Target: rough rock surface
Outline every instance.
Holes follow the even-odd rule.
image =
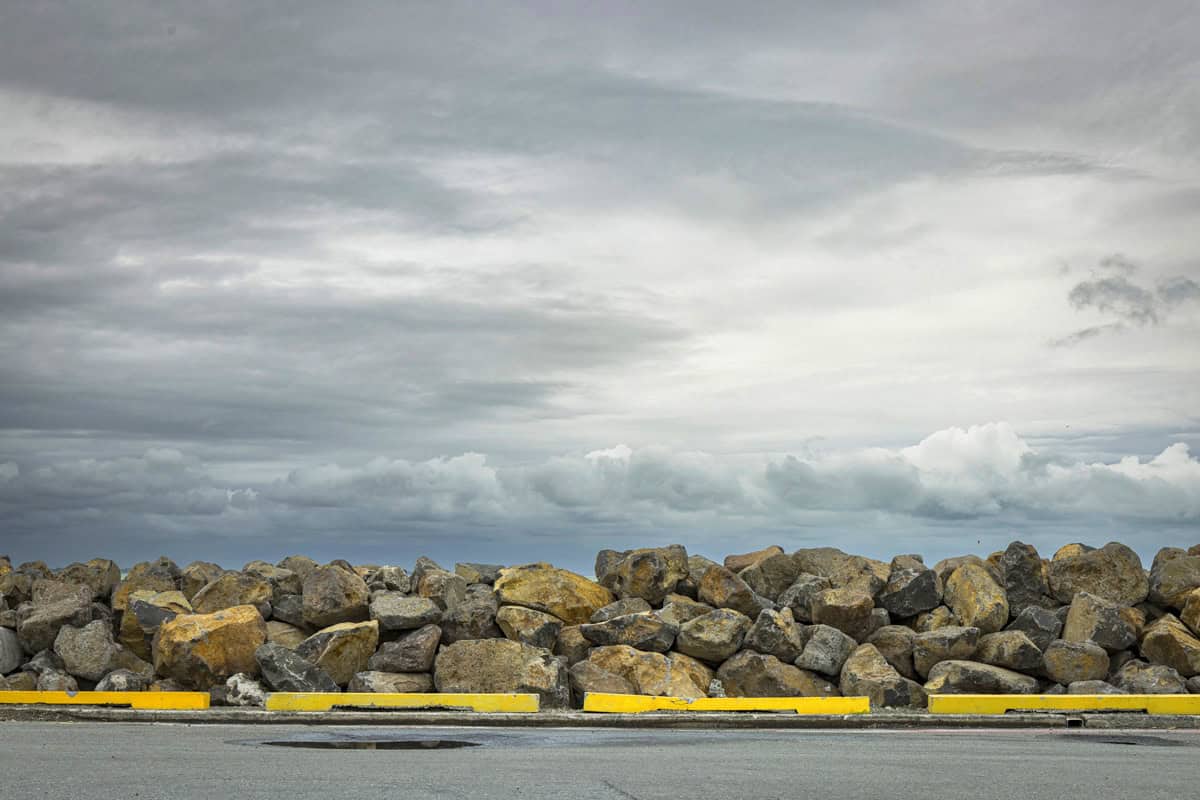
[[[786,607],[779,611],[763,610],[745,636],[742,645],[746,649],[775,656],[785,663],[792,663],[799,657],[804,648],[806,639],[800,627],[795,623],[790,609]]]
[[[566,662],[544,649],[505,639],[485,639],[456,642],[441,649],[435,660],[434,678],[437,692],[513,692],[538,694],[543,708],[566,708],[571,701]],[[505,579],[503,572],[500,581]]]
[[[457,641],[471,639],[499,638],[505,635],[498,622],[499,603],[495,592],[487,584],[475,584],[468,587],[462,599],[443,612],[440,625],[443,632],[443,641],[448,644]]]
[[[1151,662],[1165,665],[1174,669],[1186,679],[1200,673],[1200,642],[1174,615],[1168,614],[1146,627],[1141,642],[1141,651]]]
[[[963,661],[973,657],[978,647],[980,631],[977,627],[949,626],[914,635],[913,640],[913,659],[915,672],[922,677],[928,676],[935,665],[940,662],[950,660]]]
[[[1188,595],[1200,587],[1200,555],[1184,555],[1155,563],[1149,576],[1149,601],[1163,607],[1181,609],[1186,601]]]
[[[937,663],[931,670],[924,688],[929,694],[1035,694],[1038,690],[1038,679],[1010,670],[967,660],[948,660]]]
[[[1173,668],[1160,664],[1151,664],[1138,660],[1131,660],[1113,673],[1109,680],[1113,685],[1126,693],[1135,694],[1187,694],[1187,684],[1183,677]]]
[[[1003,588],[993,577],[990,571],[975,564],[966,563],[954,571],[946,581],[945,590],[946,603],[963,626],[976,627],[984,634],[1001,630],[1009,622],[1009,605]]]
[[[399,592],[379,592],[369,603],[369,618],[378,621],[381,631],[398,631],[415,629],[430,624],[435,624],[441,621],[443,611],[429,598],[407,596]]]
[[[428,625],[407,633],[395,641],[383,643],[368,661],[368,670],[403,673],[425,673],[431,671],[442,634],[440,627],[435,625]]]
[[[902,625],[889,625],[880,628],[868,637],[867,643],[873,644],[879,652],[902,676],[915,680],[917,676],[914,665],[913,654],[913,645],[916,634],[912,629]]]
[[[845,661],[858,645],[854,639],[834,627],[822,624],[815,624],[806,629],[807,640],[802,652],[794,661],[794,665],[802,669],[831,676],[838,676]]]
[[[435,690],[432,676],[426,673],[396,673],[371,670],[356,673],[350,681],[347,688],[347,692],[386,693],[427,693]]]
[[[519,605],[552,614],[570,625],[586,623],[595,611],[611,603],[615,598],[608,589],[577,574],[545,564],[534,564],[502,570],[494,586],[502,605]]]
[[[675,643],[675,650],[707,662],[718,663],[730,657],[739,649],[746,634],[752,626],[751,620],[743,614],[731,609],[719,608],[709,613],[691,620],[680,627]]]
[[[921,685],[900,675],[872,644],[863,644],[854,650],[846,660],[840,672],[840,690],[843,696],[865,696],[869,698],[872,708],[903,707],[922,709],[926,707],[926,691]]]
[[[503,606],[496,614],[496,621],[504,637],[542,648],[553,649],[563,625],[562,621],[550,614],[521,606]],[[476,635],[476,637],[460,637],[460,639],[475,638],[494,638]]]
[[[811,599],[810,616],[813,624],[823,624],[836,628],[857,641],[865,639],[873,630],[872,615],[874,600],[869,593],[853,588],[833,588],[816,593]]]
[[[1051,642],[1060,637],[1063,626],[1063,620],[1050,610],[1034,606],[1026,606],[1008,626],[1006,630],[1016,630],[1024,632],[1039,649],[1044,651]]]
[[[773,605],[770,601],[758,595],[738,576],[724,567],[712,566],[705,571],[698,584],[698,599],[716,608],[732,609],[752,619],[756,618],[760,611]]]
[[[338,685],[346,686],[356,673],[366,670],[368,662],[378,646],[379,626],[377,621],[372,620],[365,622],[350,622],[331,625],[310,636],[296,648],[296,653],[326,671]]]
[[[1140,559],[1134,551],[1125,545],[1113,542],[1099,549],[1082,552],[1064,553],[1060,550],[1049,564],[1049,582],[1051,593],[1060,603],[1069,604],[1078,592],[1085,591],[1121,605],[1132,606],[1145,600],[1149,591],[1149,583]]]
[[[580,631],[585,639],[597,646],[628,645],[636,649],[654,652],[667,653],[671,648],[679,629],[648,613],[643,614],[629,614],[598,623],[589,623],[580,626]]]
[[[1021,542],[1011,542],[998,561],[1011,616],[1017,617],[1027,607],[1052,608],[1058,604],[1051,596],[1046,568],[1035,547]]]
[[[272,690],[282,692],[339,692],[339,686],[326,671],[292,650],[272,643],[265,643],[255,650],[254,657],[259,667],[263,681]]]
[[[1021,672],[1035,673],[1042,667],[1043,653],[1023,631],[1015,630],[1006,630],[981,636],[978,641],[978,646],[974,654],[973,659],[983,663]]]
[[[942,583],[935,572],[927,567],[918,558],[911,556],[898,556],[891,561],[889,579],[878,597],[879,605],[886,609],[892,617],[903,618],[912,617],[922,612],[931,610],[941,604],[943,591]]]
[[[327,565],[314,568],[304,580],[302,593],[304,619],[307,625],[317,628],[324,628],[338,623],[362,621],[368,619],[369,590],[361,577],[354,573],[333,565]]]
[[[1128,615],[1128,608],[1087,592],[1078,592],[1070,605],[1060,637],[1066,641],[1083,642],[1091,641],[1111,653],[1126,649],[1136,642],[1137,630]]]
[[[264,607],[268,609],[272,594],[272,588],[269,582],[260,577],[242,572],[226,572],[199,590],[191,599],[191,604],[195,613],[209,613],[239,605],[253,605],[262,611]]]
[[[252,606],[238,606],[210,614],[180,615],[162,624],[155,640],[154,667],[159,675],[175,680],[184,687],[201,690],[223,683],[231,676],[240,672],[255,675],[259,669],[253,653],[266,641],[266,625],[257,609]]]
[[[627,553],[606,571],[603,584],[621,599],[640,598],[654,605],[660,605],[665,596],[675,591],[678,584],[689,576],[688,554],[680,544],[666,547],[637,549]]]
[[[1057,639],[1049,645],[1043,654],[1045,675],[1052,681],[1066,685],[1076,681],[1101,680],[1108,675],[1109,661],[1107,652],[1098,645],[1090,642],[1071,642]]]
[[[727,696],[734,697],[810,697],[837,696],[841,693],[833,684],[813,673],[782,662],[773,656],[744,650],[721,664],[717,674]]]

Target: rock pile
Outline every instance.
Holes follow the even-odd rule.
[[[235,572],[201,561],[180,568],[167,558],[137,564],[123,577],[114,562],[99,558],[54,571],[38,561],[15,566],[0,557],[0,690],[210,691],[218,703],[259,706],[270,691],[439,692],[525,692],[538,694],[546,710],[578,705],[587,691],[687,697],[865,695],[875,707],[924,708],[929,693],[1200,693],[1200,547],[1161,549],[1147,571],[1133,550],[1116,542],[1097,548],[1071,543],[1045,561],[1032,546],[1015,542],[990,557],[960,556],[928,566],[916,555],[899,555],[887,563],[825,547],[784,552],[779,546],[711,561],[677,546],[598,553],[594,580],[541,562],[511,567],[461,562],[451,571],[423,557],[411,569],[289,557],[276,564],[254,561]]]

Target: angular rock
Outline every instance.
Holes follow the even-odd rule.
[[[591,650],[585,662],[624,679],[634,687],[634,693],[655,696],[669,696],[671,688],[671,662],[662,654],[643,651],[624,645],[598,647]]]
[[[266,700],[266,691],[261,683],[245,673],[239,673],[229,677],[225,684],[226,691],[225,700],[230,706],[249,707],[264,707]]]
[[[65,665],[61,658],[52,650],[49,649],[40,651],[21,667],[23,671],[31,672],[39,675],[43,672],[49,671],[58,672],[65,672]]]
[[[427,673],[396,673],[372,670],[367,670],[354,674],[347,687],[347,692],[376,693],[429,693],[434,691],[433,677]]]
[[[637,694],[637,688],[624,677],[606,670],[591,661],[584,660],[572,665],[569,670],[569,680],[575,705],[581,705],[585,694],[590,693]]]
[[[924,688],[928,694],[1037,694],[1039,689],[1038,679],[1010,670],[967,660],[946,660],[936,664],[930,671]]]
[[[155,639],[154,650],[154,666],[157,673],[191,689],[203,690],[226,681],[231,675],[241,672],[256,675],[259,668],[254,657],[255,650],[266,640],[266,626],[261,616],[253,606],[240,606],[204,615],[180,615],[163,623]]]
[[[426,625],[401,637],[395,641],[382,643],[377,652],[370,657],[367,664],[368,670],[395,673],[426,673],[432,671],[434,660],[443,633],[437,625]]]
[[[872,618],[874,603],[872,596],[865,592],[848,588],[834,588],[819,592],[811,598],[810,615],[814,624],[822,624],[834,627],[856,640],[864,640],[875,627]]]
[[[600,550],[595,560],[594,569],[596,580],[601,586],[610,587],[615,581],[615,570],[617,566],[631,551],[620,551],[609,549]]]
[[[478,583],[493,585],[498,578],[503,565],[466,562],[460,562],[455,565],[454,573],[464,578],[468,585]]]
[[[25,655],[15,631],[5,628],[0,628],[0,675],[6,675],[16,670],[24,660]]]
[[[281,560],[277,565],[281,568],[286,569],[294,573],[300,577],[302,583],[319,565],[312,559],[305,556],[297,555],[292,555]]]
[[[891,563],[888,580],[878,598],[879,604],[893,616],[899,618],[907,618],[938,607],[942,602],[943,587],[936,573],[912,556],[897,556]]]
[[[440,625],[442,629],[442,641],[447,644],[467,639],[501,638],[504,634],[497,620],[499,605],[495,592],[486,584],[473,584],[461,600],[443,613]]]
[[[1107,652],[1098,645],[1090,642],[1070,642],[1059,639],[1052,642],[1043,653],[1045,675],[1055,682],[1067,685],[1075,681],[1102,680],[1107,676],[1109,661]]]
[[[534,646],[552,650],[563,627],[562,621],[553,615],[520,606],[505,606],[500,608],[495,618],[499,628],[506,638]],[[466,638],[491,638],[489,637],[462,637]]]
[[[75,677],[90,681],[98,681],[112,669],[111,663],[116,653],[117,646],[113,640],[111,627],[105,621],[94,621],[80,628],[65,625],[61,628],[54,642],[54,652],[62,659],[65,671]]]
[[[1060,557],[1058,553],[1047,568],[1051,593],[1060,603],[1069,604],[1078,592],[1085,591],[1124,606],[1132,606],[1146,599],[1149,589],[1149,583],[1140,559],[1133,550],[1122,544],[1113,542],[1099,549]]]
[[[728,697],[816,697],[839,696],[840,692],[834,685],[813,673],[782,662],[773,656],[747,651],[743,651],[726,660],[717,671],[717,675]]]
[[[305,623],[311,627],[324,628],[341,623],[362,621],[368,618],[369,591],[362,578],[350,571],[334,566],[320,566],[312,570],[304,580],[302,596]]]
[[[1142,654],[1153,663],[1163,664],[1173,668],[1184,678],[1189,678],[1200,673],[1200,642],[1174,615],[1168,614],[1146,627],[1140,646]]]
[[[1200,636],[1200,589],[1196,589],[1188,594],[1183,604],[1179,618],[1190,630],[1195,635]]]
[[[556,658],[548,650],[505,639],[486,639],[456,642],[442,648],[435,659],[434,681],[438,692],[513,692],[538,694],[543,708],[567,708],[570,702],[570,692],[565,659]],[[528,600],[530,594],[517,593]],[[500,581],[505,579],[503,572]]]
[[[70,584],[87,586],[90,591],[92,600],[102,599],[106,601],[110,599],[113,590],[120,583],[120,570],[114,562],[106,559],[94,559],[86,563],[74,563],[58,571],[54,576],[58,581]]]
[[[127,609],[122,616],[118,636],[121,643],[140,658],[147,660],[152,660],[152,639],[163,623],[181,614],[192,614],[193,610],[190,604],[181,592],[177,590],[154,592],[147,590],[138,590],[127,596]]]
[[[675,642],[675,650],[707,662],[718,663],[727,659],[739,649],[745,636],[752,624],[751,620],[743,614],[731,609],[719,608],[709,613],[691,620],[680,627]]]
[[[414,575],[413,582],[417,595],[431,600],[443,611],[451,610],[466,598],[468,584],[462,576],[446,570],[429,568],[421,571],[418,575]]]
[[[105,692],[118,691],[147,691],[151,681],[146,677],[128,669],[117,669],[108,673],[96,684],[95,691]]]
[[[595,611],[609,604],[615,599],[609,590],[577,574],[545,564],[533,564],[503,569],[495,584],[495,589],[501,604],[525,606],[554,615],[569,625],[586,623]]]
[[[267,641],[281,645],[290,649],[297,647],[309,635],[306,631],[293,625],[275,620],[266,622],[267,630]]]
[[[918,633],[923,633],[946,627],[959,627],[959,621],[953,612],[945,606],[940,606],[932,610],[918,614],[910,623],[911,627]]]
[[[1071,604],[1061,634],[1062,640],[1078,642],[1090,641],[1110,652],[1115,652],[1131,647],[1137,640],[1137,630],[1125,615],[1130,609],[1086,592],[1077,592]]]
[[[806,640],[800,627],[796,625],[789,607],[778,611],[766,610],[762,611],[746,635],[742,644],[743,648],[774,656],[786,663],[792,663],[799,657],[804,648]]]
[[[370,658],[377,648],[379,635],[378,621],[371,620],[366,622],[350,622],[331,625],[315,633],[299,645],[294,652],[326,671],[338,685],[345,686],[359,672],[365,671]]]
[[[922,709],[926,707],[926,692],[921,685],[902,676],[872,644],[864,644],[857,647],[846,660],[840,672],[840,693],[845,696],[868,696],[872,708],[903,707]]]
[[[1175,669],[1161,664],[1151,664],[1138,660],[1131,660],[1111,675],[1109,680],[1118,689],[1131,694],[1187,694],[1187,682]]]
[[[834,588],[850,589],[863,592],[874,598],[883,590],[889,577],[890,566],[886,563],[860,556],[849,556],[835,567],[829,577]]]
[[[210,562],[195,561],[190,563],[181,570],[179,585],[179,590],[186,600],[190,601],[201,589],[224,574],[226,570],[214,563]]]
[[[33,604],[24,604],[17,609],[17,635],[25,651],[29,653],[36,653],[51,647],[63,626],[82,627],[92,621],[90,590],[82,587],[71,587],[73,594],[47,596],[46,602],[38,602],[36,588],[41,582],[35,584],[35,599]]]
[[[397,591],[403,593],[411,592],[412,584],[411,577],[403,567],[397,566],[382,566],[372,572],[369,578],[363,578],[368,584],[369,588],[387,591]],[[468,583],[482,581],[468,581]]]
[[[37,676],[36,691],[47,692],[75,692],[80,689],[75,678],[64,672],[52,671],[46,671]]]
[[[1010,543],[999,560],[999,567],[1011,615],[1015,617],[1027,607],[1052,608],[1059,605],[1050,595],[1046,568],[1035,547],[1018,541]]]
[[[671,649],[679,629],[646,612],[645,614],[629,614],[613,618],[605,622],[582,624],[579,629],[585,639],[597,646],[628,645],[640,650],[664,653]]]
[[[930,631],[916,634],[913,639],[913,654],[914,668],[917,674],[923,677],[927,677],[935,665],[943,661],[965,661],[971,659],[977,650],[980,632],[977,627],[947,626]]]
[[[761,610],[772,606],[771,602],[759,596],[739,577],[723,567],[713,566],[705,571],[700,580],[698,588],[698,599],[716,608],[725,608],[732,609],[752,619],[756,617]]]
[[[1086,680],[1073,682],[1066,687],[1066,693],[1070,695],[1093,695],[1116,694],[1125,694],[1123,690],[1102,680]]]
[[[808,623],[812,622],[810,610],[812,598],[822,590],[833,588],[829,578],[805,573],[798,575],[791,585],[781,593],[778,599],[778,604],[782,607],[787,607],[791,609],[794,619],[801,623]]]
[[[1150,602],[1163,607],[1182,609],[1189,595],[1200,587],[1200,555],[1174,557],[1155,564],[1150,573],[1148,598]]]
[[[983,663],[1023,672],[1036,672],[1041,669],[1044,655],[1023,630],[1006,630],[981,636],[978,641],[978,646],[972,659]]]
[[[775,544],[763,549],[743,554],[729,555],[725,557],[723,566],[732,572],[737,573],[769,557],[784,554],[783,549]]]
[[[127,607],[127,598],[133,591],[144,590],[156,592],[170,591],[179,589],[180,571],[173,561],[163,557],[153,562],[141,562],[133,566],[125,577],[113,591],[111,606],[114,611],[124,611]]]
[[[272,601],[272,619],[292,625],[299,628],[305,628],[309,624],[305,621],[302,595],[276,595]]]
[[[1043,651],[1054,640],[1060,638],[1064,622],[1053,612],[1037,606],[1026,606],[1007,627],[1006,630],[1015,630],[1024,632],[1037,647]]]
[[[641,598],[653,605],[660,605],[667,594],[674,592],[678,583],[689,576],[688,557],[685,548],[680,545],[672,545],[667,547],[638,549],[627,552],[616,564],[607,570],[603,585],[612,590],[617,597],[623,599],[635,597]]]
[[[378,622],[381,630],[388,631],[409,630],[440,622],[442,617],[442,611],[431,599],[420,597],[410,597],[397,592],[384,592],[376,595],[369,605],[369,617]]]
[[[264,609],[269,610],[272,593],[272,587],[268,581],[254,575],[240,572],[226,572],[199,590],[190,601],[195,613],[205,614],[240,605],[252,605],[259,609],[261,614]]]
[[[963,625],[969,627],[976,627],[984,634],[999,631],[1009,622],[1009,608],[1003,587],[994,579],[988,570],[967,562],[953,572],[945,584],[946,603]]]
[[[303,579],[297,574],[288,569],[282,568],[264,561],[253,561],[246,564],[243,568],[242,573],[267,582],[270,587],[272,599],[279,596],[302,594],[303,588]]]
[[[916,633],[910,628],[900,625],[889,625],[881,628],[868,637],[867,643],[874,645],[879,652],[898,673],[904,677],[913,679],[917,677],[913,661],[913,643]]]
[[[999,569],[991,564],[975,555],[966,555],[944,559],[936,563],[933,568],[945,586],[954,571],[966,564],[971,564],[982,568],[987,571],[996,583],[1002,586],[1004,581]]]
[[[795,666],[805,670],[831,676],[839,675],[845,661],[857,646],[857,642],[852,638],[838,629],[822,624],[815,624],[806,629],[807,641],[801,654],[794,661]]]
[[[1188,692],[1192,694],[1200,694],[1200,676],[1194,676],[1186,681],[1186,687]]]
[[[256,649],[254,655],[255,660],[260,669],[263,682],[274,691],[283,692],[339,692],[339,686],[326,671],[293,650],[274,643],[265,643]]]
[[[743,569],[736,574],[757,594],[770,600],[775,601],[793,584],[798,576],[798,571],[794,559],[789,555],[778,553],[770,555]]]
[[[715,609],[706,603],[702,603],[682,595],[672,594],[665,599],[663,607],[655,614],[665,622],[678,627],[695,618],[710,612]]]
[[[699,660],[685,654],[670,651],[667,656],[670,673],[673,678],[685,674],[692,684],[701,689],[702,696],[707,694],[707,689],[714,679],[716,674],[715,670]]]
[[[23,671],[8,675],[6,678],[0,678],[0,690],[17,691],[35,691],[37,688],[38,677],[35,673]]]
[[[631,597],[624,599],[618,600],[597,610],[589,619],[589,623],[598,623],[629,614],[647,613],[652,610],[651,604],[641,597]]]
[[[577,663],[587,658],[592,644],[585,639],[580,631],[580,626],[564,626],[559,633],[553,649],[554,654],[565,658],[569,666]]]

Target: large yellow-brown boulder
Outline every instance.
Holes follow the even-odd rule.
[[[226,608],[242,605],[252,605],[261,609],[270,602],[272,595],[272,587],[268,581],[252,574],[230,571],[222,574],[199,590],[191,599],[191,603],[196,613],[210,613]]]
[[[579,625],[587,622],[595,611],[616,600],[610,590],[578,574],[543,563],[535,563],[501,570],[494,587],[501,605],[523,606],[554,615],[569,625]]]
[[[1149,582],[1139,556],[1131,549],[1123,544],[1112,542],[1097,550],[1073,551],[1060,550],[1049,564],[1048,575],[1051,594],[1061,603],[1070,604],[1076,593],[1084,591],[1124,606],[1136,605],[1146,599],[1149,589]]]
[[[266,624],[254,606],[243,605],[209,614],[187,614],[177,616],[161,624],[154,641],[153,661],[157,674],[176,681],[186,688],[204,690],[222,682],[237,673],[257,674],[259,668],[254,656],[255,650],[266,641]]]
[[[371,656],[375,653],[379,640],[379,625],[376,620],[366,622],[340,623],[324,628],[306,639],[294,649],[297,654],[324,670],[339,686],[346,686],[356,674],[367,670]]]
[[[353,571],[331,564],[314,568],[303,581],[302,600],[304,622],[309,626],[321,628],[340,623],[367,620],[370,593],[365,582]]]
[[[951,574],[945,585],[945,601],[963,626],[976,627],[984,634],[1001,630],[1009,620],[1009,607],[1004,589],[986,568],[972,563],[965,563]]]
[[[1161,664],[1174,668],[1179,674],[1185,678],[1200,674],[1200,642],[1173,614],[1166,614],[1145,629],[1141,643],[1142,654],[1152,663]]]

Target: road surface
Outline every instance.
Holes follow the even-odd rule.
[[[803,798],[956,798],[1014,800],[1022,798],[1125,797],[1144,800],[1194,798],[1200,784],[1200,732],[1043,730],[975,731],[658,731],[362,727],[341,727],[0,722],[0,800],[76,800],[224,800],[228,798],[286,798],[290,800],[345,798],[602,798],[606,800]],[[479,745],[431,750],[419,745],[433,741]],[[385,747],[421,749],[377,749],[380,738],[399,742]],[[268,741],[308,745],[301,747],[269,745]]]

